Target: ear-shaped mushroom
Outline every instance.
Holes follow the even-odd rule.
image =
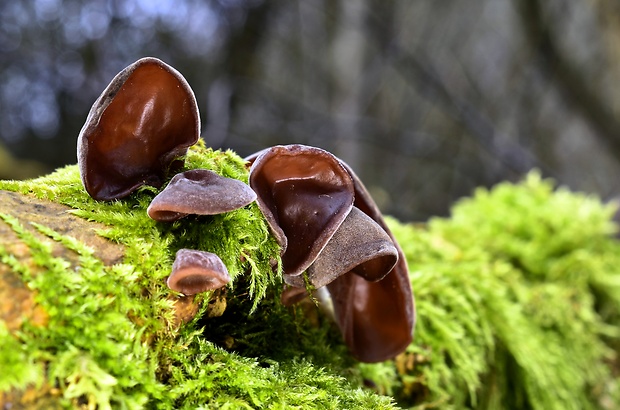
[[[336,320],[345,341],[353,356],[364,362],[377,362],[391,359],[404,351],[411,342],[412,338],[414,315],[411,300],[407,300],[405,291],[400,290],[403,284],[397,275],[390,274],[378,282],[368,282],[359,275],[341,275],[327,286],[332,299]]]
[[[258,205],[266,219],[276,239],[283,249],[282,262],[285,275],[300,275],[316,258],[351,210],[353,202],[353,181],[345,168],[333,155],[322,149],[300,145],[274,146],[262,152],[255,158],[250,169],[249,182],[251,188],[256,192]]]
[[[161,186],[167,171],[178,158],[186,154],[188,147],[196,143],[199,137],[200,123],[198,108],[194,94],[184,77],[174,68],[155,58],[142,58],[117,74],[93,105],[78,138],[78,163],[85,190],[96,200],[110,200],[126,196],[142,185]]]
[[[228,212],[245,206],[256,200],[256,194],[248,185],[238,180],[221,176],[212,171],[204,169],[194,169],[175,175],[170,182],[152,201],[147,210],[148,215],[153,219],[164,222],[169,222],[177,220],[190,214],[203,215],[213,215]]]
[[[319,255],[315,262],[307,268],[307,275],[309,283],[317,288],[327,285],[338,277],[348,273],[354,273],[369,281],[377,281],[383,279],[392,269],[398,261],[398,252],[393,242],[386,232],[373,220],[354,206],[348,216]],[[299,276],[285,276],[284,280],[288,284],[302,288],[306,287],[303,277]]]
[[[391,238],[399,256],[396,266],[382,279],[374,282],[366,281],[362,276],[346,274],[337,278],[326,286],[332,297],[335,316],[346,343],[354,356],[365,362],[377,362],[392,358],[405,350],[412,340],[415,321],[415,306],[405,256],[393,235],[385,223],[377,206],[361,181],[348,165],[341,163],[346,167],[353,179],[355,186],[355,206],[376,221]]]
[[[180,249],[177,253],[172,268],[172,272],[167,281],[167,284],[170,289],[180,292],[186,295],[192,295],[210,290],[214,290],[225,286],[231,279],[225,265],[218,256],[212,253],[198,250]]]

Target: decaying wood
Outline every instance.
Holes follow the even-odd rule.
[[[72,270],[78,263],[78,254],[41,234],[32,224],[43,225],[63,235],[71,236],[94,250],[94,256],[108,266],[122,262],[124,255],[123,246],[112,242],[97,234],[97,231],[106,229],[106,225],[86,220],[74,215],[69,207],[18,193],[0,190],[0,214],[10,215],[20,221],[21,225],[40,240],[49,243],[54,257],[60,257],[70,262]],[[25,320],[36,325],[46,325],[46,313],[34,303],[34,292],[27,288],[17,273],[12,271],[8,265],[0,263],[0,320],[4,321],[10,331],[17,330]],[[36,266],[31,257],[29,248],[4,221],[0,220],[0,245],[20,263],[29,267],[34,274],[41,273],[42,268]],[[195,316],[199,308],[192,297],[175,298],[175,314],[177,324],[185,323]],[[211,299],[208,317],[220,316],[226,304],[224,292],[216,292]]]
[[[124,247],[101,236],[96,232],[107,229],[105,225],[92,221],[88,221],[73,214],[70,207],[18,193],[0,190],[0,214],[8,215],[18,220],[22,227],[41,241],[50,245],[52,256],[62,258],[70,263],[69,269],[75,269],[79,263],[79,254],[50,239],[38,231],[33,224],[39,224],[51,229],[60,234],[73,237],[93,249],[94,255],[107,266],[122,262],[124,257]],[[0,263],[0,321],[4,322],[8,330],[13,333],[17,332],[26,321],[35,326],[46,326],[48,321],[48,313],[36,303],[36,293],[25,284],[19,273],[13,271],[8,263]],[[0,409],[10,405],[13,409],[25,408],[54,408],[59,406],[57,400],[59,392],[53,387],[45,384],[39,387],[31,387],[21,391],[0,392]],[[21,265],[26,266],[34,275],[45,274],[44,268],[37,265],[33,259],[29,247],[6,222],[0,219],[0,246]],[[175,301],[175,324],[179,326],[194,318],[201,306],[194,302],[194,296],[184,297],[171,296]],[[225,292],[221,291],[211,297],[207,317],[220,316],[225,308],[226,302]]]
[[[18,219],[24,228],[41,240],[50,244],[52,248],[52,255],[65,259],[75,267],[78,257],[76,253],[45,237],[34,227],[33,223],[44,225],[63,235],[70,235],[94,249],[96,255],[105,265],[111,265],[122,261],[124,248],[103,238],[95,232],[99,229],[105,229],[104,225],[87,221],[72,214],[69,207],[14,192],[0,191],[0,212]],[[5,322],[9,330],[17,330],[26,319],[35,324],[44,325],[46,321],[46,313],[34,303],[34,293],[26,287],[18,274],[12,271],[8,265],[0,263],[0,319]],[[41,268],[36,266],[32,260],[28,247],[5,222],[0,221],[0,245],[5,249],[21,263],[29,267],[35,274],[40,273]]]
[[[39,239],[50,244],[53,256],[61,257],[71,263],[72,269],[78,262],[78,254],[47,238],[34,227],[33,223],[44,225],[62,234],[72,236],[94,249],[95,254],[105,265],[111,265],[122,261],[124,252],[123,247],[106,240],[97,234],[96,230],[106,228],[102,225],[82,219],[72,214],[69,207],[17,193],[0,190],[0,213],[16,218],[25,229]],[[35,292],[26,286],[18,273],[14,272],[8,264],[0,263],[0,320],[4,322],[10,332],[18,331],[25,320],[36,326],[46,326],[48,316],[44,309],[35,302]],[[15,408],[58,408],[58,392],[52,387],[45,384],[37,388],[33,386],[23,391],[0,392],[0,406]],[[28,245],[22,241],[8,224],[0,219],[0,245],[21,264],[27,266],[33,274],[44,274],[43,269],[34,263]]]

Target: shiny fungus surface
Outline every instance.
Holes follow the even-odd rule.
[[[395,266],[385,277],[377,281],[370,281],[358,274],[341,275],[327,285],[333,304],[335,317],[347,345],[355,357],[364,362],[376,362],[390,359],[403,352],[412,341],[415,322],[415,305],[405,256],[392,233],[387,226],[379,209],[362,182],[348,165],[344,164],[352,177],[355,185],[355,206],[375,221],[391,238],[399,256]]]
[[[168,170],[175,161],[186,154],[188,147],[196,143],[199,137],[200,123],[198,108],[194,94],[184,77],[176,70],[159,59],[147,57],[139,60],[124,69],[115,76],[93,105],[78,138],[78,163],[83,184],[90,196],[98,200],[110,200],[124,197],[143,185],[161,186]]]
[[[261,152],[254,158],[250,170],[249,181],[250,187],[257,193],[257,202],[276,239],[283,249],[282,260],[284,275],[299,275],[313,262],[352,209],[354,187],[351,177],[346,169],[332,154],[319,148],[295,144],[270,148]]]

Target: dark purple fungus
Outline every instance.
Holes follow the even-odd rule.
[[[198,108],[194,94],[184,77],[175,69],[158,59],[147,57],[135,62],[116,75],[93,105],[78,138],[78,163],[83,184],[90,196],[98,200],[111,200],[126,196],[142,185],[161,186],[169,168],[173,167],[175,162],[186,154],[188,147],[196,143],[199,137],[200,123]]]
[[[322,149],[300,145],[274,146],[261,152],[253,160],[249,173],[249,185],[257,193],[257,203],[278,242],[282,248],[282,264],[285,277],[300,275],[316,258],[350,212],[353,202],[353,183],[351,177],[345,168],[333,155]]]
[[[307,281],[315,288],[320,288],[330,283],[340,276],[349,273],[357,274],[369,281],[377,281],[383,279],[392,269],[398,261],[398,252],[393,242],[387,233],[372,219],[354,206],[349,214],[314,262],[307,270]],[[290,285],[305,288],[304,278],[300,276],[286,276],[285,281]]]
[[[167,280],[167,284],[170,289],[188,295],[193,295],[202,292],[218,289],[226,285],[231,279],[226,267],[218,256],[212,253],[198,250],[180,249],[177,253],[172,268],[172,272]]]
[[[286,288],[282,296],[282,302],[286,304],[296,303],[307,295],[307,286],[318,288],[325,285],[331,296],[335,319],[352,354],[361,361],[376,362],[390,359],[403,352],[412,341],[415,318],[415,309],[405,256],[386,224],[381,213],[365,187],[350,167],[340,161],[354,185],[354,206],[345,219],[336,225],[336,231],[325,234],[327,239],[311,252],[311,246],[301,241],[296,242],[307,245],[296,248],[296,258],[303,261],[297,270],[288,270],[285,264],[284,281],[293,287]],[[311,216],[312,201],[307,201],[301,193],[305,186],[298,186],[299,190],[274,189],[279,181],[289,181],[297,175],[296,167],[287,165],[295,159],[279,163],[275,158],[271,168],[267,170],[267,177],[259,174],[264,172],[262,163],[280,155],[267,149],[245,158],[250,166],[250,184],[257,192],[257,201],[277,239],[285,250],[283,262],[291,247],[292,237],[311,231],[315,237],[321,237],[321,225],[310,227],[313,222]],[[302,170],[308,168],[310,163],[299,164]],[[307,268],[305,277],[298,275]],[[297,220],[288,215],[302,216]]]
[[[390,359],[403,352],[412,341],[415,321],[415,306],[405,257],[399,245],[387,226],[378,208],[362,182],[350,168],[343,163],[354,180],[355,188],[355,206],[371,218],[390,236],[398,254],[398,259],[393,269],[380,281],[369,281],[359,274],[348,274],[340,276],[326,286],[332,298],[335,316],[346,343],[355,357],[364,362],[376,362]]]
[[[228,212],[245,206],[256,200],[256,193],[246,184],[237,180],[221,176],[212,171],[203,169],[194,169],[175,175],[170,182],[152,201],[147,210],[148,215],[153,219],[164,222],[169,222],[177,220],[190,214],[203,215],[213,215]]]
[[[399,288],[405,285],[398,276],[389,274],[383,279],[377,282],[370,282],[357,275],[341,275],[327,286],[331,296],[336,320],[345,341],[353,356],[364,362],[377,362],[390,359],[403,352],[412,341],[412,337],[414,314],[411,301],[406,299],[406,293]]]

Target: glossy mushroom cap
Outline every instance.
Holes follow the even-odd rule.
[[[202,292],[218,289],[226,285],[231,279],[225,265],[218,256],[212,253],[198,250],[181,249],[177,252],[175,260],[172,267],[172,272],[167,281],[167,285],[171,289],[186,295],[193,295]]]
[[[200,122],[198,108],[194,94],[184,77],[176,70],[158,59],[147,57],[137,61],[117,74],[93,105],[78,138],[78,162],[83,184],[87,192],[96,200],[111,200],[126,196],[142,185],[162,186],[167,171],[177,159],[185,155],[189,146],[195,144],[199,138]]]
[[[398,252],[389,235],[373,220],[354,206],[350,213],[314,262],[307,270],[307,275],[309,283],[316,288],[323,287],[341,276],[349,273],[358,275],[369,281],[377,281],[383,279],[392,269],[398,261]],[[305,288],[304,277],[300,276],[285,276],[284,280],[288,284],[301,288]]]
[[[347,195],[348,201],[350,192],[347,178],[335,179],[327,178],[331,183],[313,185],[310,171],[318,162],[317,158],[310,160],[296,153],[309,151],[314,148],[296,145],[263,150],[246,158],[250,166],[250,185],[258,194],[257,202],[274,235],[283,248],[284,281],[294,287],[285,289],[282,296],[282,303],[292,304],[306,296],[304,277],[299,275],[307,268],[307,280],[317,289],[325,285],[331,296],[336,321],[352,354],[363,362],[376,362],[390,359],[403,352],[412,341],[415,318],[415,306],[405,257],[396,240],[385,223],[379,210],[361,181],[345,163],[337,160],[353,183],[354,207],[348,209],[348,202],[341,199],[341,204],[347,203],[346,219],[341,217],[326,230],[327,225],[313,219],[315,202],[322,198],[336,198],[325,187]],[[311,175],[321,175],[323,171]],[[340,186],[341,192],[334,188]]]
[[[148,215],[157,221],[168,222],[177,220],[189,214],[204,215],[213,215],[228,212],[245,206],[256,200],[256,194],[248,185],[238,180],[221,176],[212,171],[203,169],[194,169],[175,175],[170,182],[153,200],[147,210]]]
[[[283,249],[282,262],[285,275],[299,275],[313,262],[352,209],[354,188],[352,178],[342,164],[330,153],[318,148],[301,145],[274,146],[263,151],[254,159],[250,169],[249,182],[251,188],[256,192],[258,205],[266,219],[274,236]]]

